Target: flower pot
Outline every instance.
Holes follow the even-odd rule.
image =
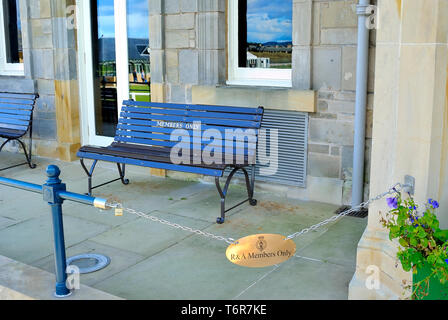
[[[417,293],[417,297],[414,297],[414,299],[419,300],[448,300],[448,282],[442,285],[439,280],[433,276],[429,280],[429,289],[425,283],[422,285],[425,289],[425,293],[429,294],[426,296]],[[414,290],[415,288],[415,284],[423,280],[428,277],[431,273],[431,269],[429,265],[424,265],[423,267],[418,269],[418,273],[413,275]]]

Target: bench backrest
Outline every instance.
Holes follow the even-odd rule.
[[[198,150],[210,149],[213,145],[215,153],[220,150],[224,154],[231,152],[235,155],[243,154],[249,156],[254,156],[256,152],[259,131],[264,113],[264,108],[249,108],[218,106],[158,103],[130,101],[124,101],[114,141],[124,143],[130,143],[171,148],[177,146]],[[173,141],[171,133],[178,138]]]
[[[32,115],[36,99],[38,98],[38,94],[10,93],[4,92],[0,92],[0,128],[26,133],[31,125],[32,119]]]

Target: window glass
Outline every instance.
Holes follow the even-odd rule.
[[[19,0],[3,0],[4,9],[3,7],[4,17],[5,43],[6,55],[6,63],[23,63],[23,58],[22,37],[20,17]]]
[[[238,0],[238,22],[239,27],[238,34],[239,50],[238,54],[239,68],[260,68],[283,69],[291,69],[292,65],[292,0]]]
[[[150,102],[150,60],[149,37],[149,4],[148,0],[127,0],[127,24],[128,46],[129,68],[129,85],[130,99],[141,101]]]
[[[91,0],[92,39],[94,78],[95,111],[96,135],[113,137],[115,132],[118,119],[118,109],[116,78],[115,28],[114,16],[114,0]]]

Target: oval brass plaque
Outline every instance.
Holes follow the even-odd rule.
[[[284,240],[287,238],[283,235],[271,234],[259,234],[246,237],[238,240],[236,244],[232,244],[227,248],[226,255],[228,260],[233,263],[241,266],[253,268],[259,268],[271,266],[282,263],[290,259],[296,253],[296,246],[293,240]]]

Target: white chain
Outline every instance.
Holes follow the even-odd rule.
[[[121,203],[115,202],[109,202],[105,205],[110,208],[122,208],[127,212],[142,218],[178,229],[213,239],[220,241],[223,241],[229,244],[237,244],[236,240],[232,238],[220,236],[210,233],[173,223],[163,219],[129,208],[123,208]],[[359,209],[368,207],[370,203],[381,199],[385,197],[400,192],[403,188],[403,184],[398,183],[386,192],[379,195],[378,196],[349,209],[335,216],[310,227],[292,234],[285,238],[285,240],[289,240],[315,230],[329,223],[334,222],[343,217],[348,215],[353,212],[358,211]]]
[[[233,244],[236,243],[236,240],[231,238],[227,238],[210,233],[204,232],[198,229],[195,229],[170,222],[166,220],[150,215],[128,208],[123,208],[124,211],[149,220],[178,229],[199,235],[220,241],[224,241],[229,244]],[[115,202],[111,203],[107,203],[107,207],[114,208],[122,208],[122,204]]]

